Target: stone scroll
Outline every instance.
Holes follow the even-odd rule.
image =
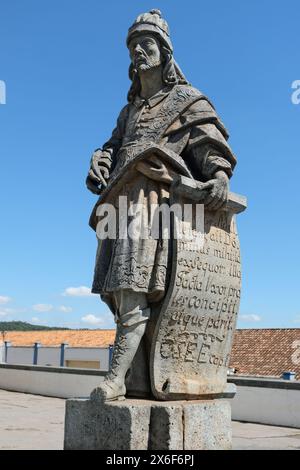
[[[150,359],[150,373],[152,392],[157,399],[165,400],[198,398],[202,396],[211,397],[221,396],[225,392],[231,348],[240,301],[241,281],[240,248],[236,225],[235,214],[246,209],[246,199],[230,192],[227,204],[222,210],[209,212],[205,210],[203,242],[199,249],[199,234],[193,229],[193,238],[189,241],[173,239],[171,276],[167,294],[159,315],[154,334]],[[196,181],[182,176],[174,189],[173,202],[183,204],[199,197]]]

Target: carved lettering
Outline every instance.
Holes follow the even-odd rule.
[[[189,268],[189,271],[193,270],[191,269],[196,269],[205,273],[207,272],[214,273],[222,275],[224,275],[226,271],[226,267],[224,265],[218,264],[210,263],[205,260],[205,261],[198,256],[193,261],[192,259],[180,258],[178,261],[178,265],[181,266]]]

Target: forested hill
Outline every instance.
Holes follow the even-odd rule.
[[[45,326],[39,325],[33,325],[29,323],[20,321],[3,321],[5,322],[0,322],[0,332],[3,331],[35,331],[40,330],[38,331],[47,330],[67,330],[70,328],[52,327]]]

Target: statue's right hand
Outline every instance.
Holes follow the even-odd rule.
[[[106,186],[106,181],[109,177],[109,170],[107,160],[108,158],[106,153],[99,149],[97,149],[93,154],[91,158],[90,168],[89,173],[89,177],[93,180],[99,184],[105,184]]]
[[[99,149],[93,153],[91,160],[90,167],[86,181],[87,188],[95,194],[100,194],[101,190],[101,186],[107,187],[107,181],[109,177],[109,170],[103,161],[103,152]]]

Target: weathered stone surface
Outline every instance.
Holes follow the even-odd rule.
[[[154,450],[180,450],[184,448],[183,438],[184,434],[183,417],[183,406],[181,402],[177,402],[169,403],[168,402],[161,404],[158,403],[151,406],[151,418],[149,442],[149,449]]]
[[[84,399],[80,400],[76,399],[67,400],[66,406],[65,427],[65,434],[64,449],[85,449],[90,450],[94,449],[117,450],[143,450],[147,449],[151,408],[146,404],[133,400],[107,403],[103,403],[91,400]]]
[[[180,450],[227,449],[231,448],[231,418],[230,405],[227,400],[187,401],[164,402],[160,403],[150,400],[129,400],[106,403],[89,400],[73,400],[67,400],[65,424],[65,449],[110,450]]]
[[[184,407],[184,425],[185,429],[184,436],[184,449],[187,450],[199,449],[204,450],[224,450],[231,449],[232,445],[231,414],[230,402],[223,400],[213,400],[187,404]]]
[[[190,240],[178,239],[174,237],[171,276],[167,295],[161,309],[152,343],[150,367],[153,394],[156,398],[165,400],[182,399],[195,399],[199,397],[211,397],[225,392],[233,334],[235,329],[240,299],[241,281],[240,252],[234,212],[240,212],[243,206],[243,202],[237,203],[240,198],[230,192],[228,203],[220,210],[203,212],[203,229],[193,229]],[[173,202],[181,205],[183,213],[185,204],[191,203],[191,196],[187,199],[174,193]],[[185,188],[194,189],[186,183],[190,179],[181,177]],[[196,212],[194,211],[193,227],[196,227]],[[201,199],[201,188],[198,192],[198,198]],[[191,183],[197,184],[196,180]]]

